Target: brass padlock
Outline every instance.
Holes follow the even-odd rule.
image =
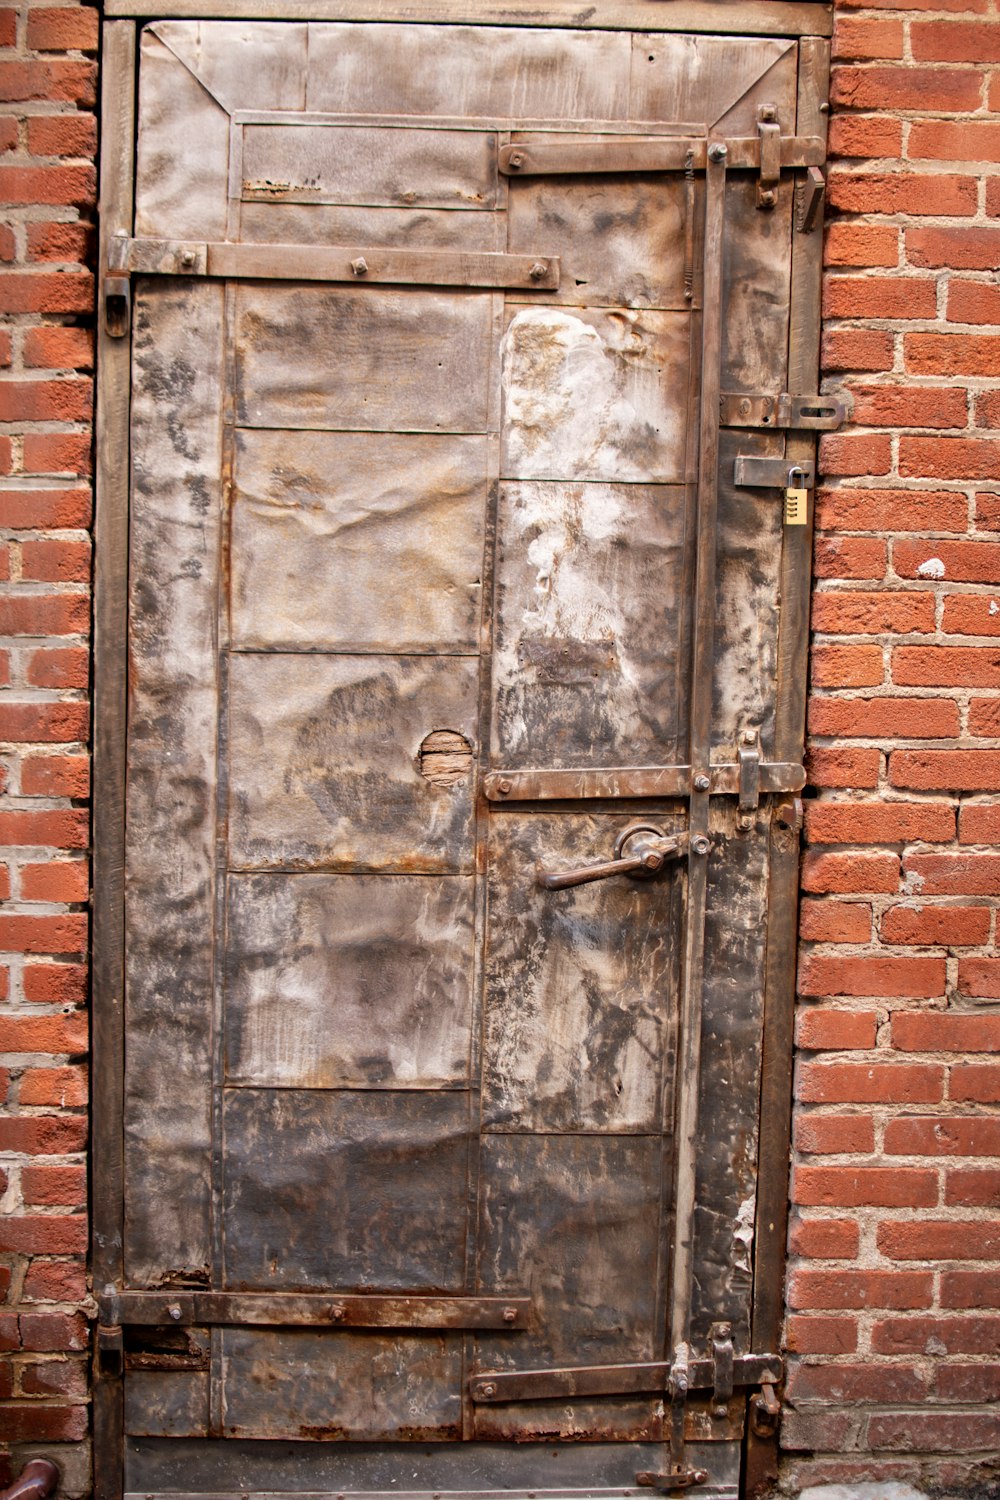
[[[805,472],[800,466],[791,466],[788,471],[786,487],[784,491],[784,525],[806,525],[808,518],[808,492],[805,486]],[[801,481],[797,485],[796,480]]]

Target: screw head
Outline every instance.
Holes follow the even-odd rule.
[[[369,269],[368,265],[364,257],[359,257],[351,262],[351,269],[353,274],[358,277],[366,275]]]
[[[707,154],[710,161],[714,163],[720,163],[725,161],[728,155],[728,146],[723,142],[713,142],[709,145]]]
[[[696,790],[703,792],[709,790],[711,785],[710,778],[707,774],[702,773],[695,776],[693,784]]]

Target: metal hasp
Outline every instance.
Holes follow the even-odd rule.
[[[723,1392],[782,1380],[783,1362],[780,1354],[734,1354],[730,1337],[720,1331],[729,1324],[712,1326],[712,1355],[687,1361],[683,1377],[679,1380],[677,1363],[669,1364],[664,1361],[562,1368],[481,1372],[469,1378],[468,1387],[472,1400],[480,1404],[496,1404],[550,1399],[563,1400],[594,1396],[618,1396],[650,1392],[672,1398],[680,1386],[687,1393],[697,1390],[712,1391],[718,1401],[728,1399]]]
[[[56,1464],[45,1458],[34,1458],[27,1463],[16,1480],[8,1487],[0,1491],[0,1500],[44,1500],[53,1493],[60,1478],[60,1472]]]
[[[793,395],[787,392],[773,394],[758,392],[723,392],[720,398],[720,421],[722,426],[736,428],[766,428],[805,431],[834,431],[841,426],[846,416],[846,407],[842,401],[833,397],[807,394]]]
[[[546,871],[540,868],[536,872],[537,883],[545,890],[558,890],[592,882],[620,874],[627,874],[637,879],[649,879],[662,869],[667,859],[680,857],[687,851],[687,839],[683,837],[669,838],[657,826],[644,824],[627,828],[620,833],[615,843],[615,858],[609,862],[557,872]]]
[[[806,488],[813,488],[815,481],[815,463],[811,458],[792,461],[787,458],[764,457],[753,455],[737,455],[734,466],[734,482],[738,487],[783,490],[795,482]]]
[[[760,775],[761,759],[759,730],[749,728],[742,733],[737,753],[739,768],[738,814],[737,825],[741,831],[746,831],[753,827],[759,805],[761,780]]]
[[[764,104],[758,111],[759,158],[760,163],[756,194],[757,209],[773,210],[777,202],[776,188],[780,178],[782,164],[781,145],[781,130],[777,118],[777,108],[772,104]]]
[[[777,181],[782,169],[802,168],[825,161],[825,144],[819,137],[783,136],[777,123],[770,127],[774,134],[709,140],[703,136],[650,136],[637,140],[618,140],[601,136],[589,141],[553,141],[519,140],[499,150],[499,173],[513,178],[545,175],[616,174],[705,170],[707,161],[724,162],[729,170],[756,170],[766,174],[767,181]]]

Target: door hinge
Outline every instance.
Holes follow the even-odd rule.
[[[725,427],[742,428],[767,428],[778,430],[833,431],[841,426],[846,416],[846,406],[838,398],[814,394],[769,393],[752,391],[748,392],[724,392],[720,394],[720,424]]]

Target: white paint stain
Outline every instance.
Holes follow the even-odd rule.
[[[946,571],[945,563],[939,558],[933,557],[926,560],[918,566],[916,570],[917,576],[924,578],[944,578]]]
[[[1000,613],[1000,607],[996,600],[990,600],[988,611],[991,616]]]
[[[754,1235],[755,1197],[751,1195],[741,1202],[737,1215],[734,1230],[734,1265],[749,1274],[751,1270],[751,1253]]]

